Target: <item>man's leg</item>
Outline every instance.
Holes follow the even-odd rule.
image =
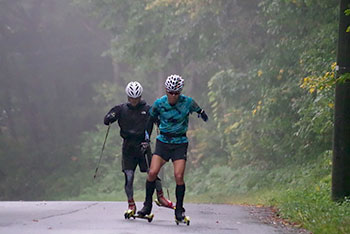
[[[159,172],[161,168],[166,162],[165,160],[158,155],[153,155],[150,168],[147,179],[146,184],[146,201],[144,201],[152,204],[152,198],[156,184],[156,180]]]
[[[133,187],[134,175],[134,171],[132,170],[124,170],[125,180],[125,187],[124,185],[126,196],[127,194],[128,204],[128,209],[133,211],[136,212],[136,206],[133,197]]]
[[[124,185],[126,195],[127,195],[128,200],[134,199],[133,198],[133,187],[134,175],[134,171],[132,170],[124,170],[125,180],[125,187]]]
[[[139,163],[140,168],[141,172],[145,172],[149,173],[151,164],[151,160],[153,156],[152,157],[151,149],[149,146],[148,148],[144,154],[144,158],[141,157],[141,159]],[[161,179],[157,176],[155,183],[156,183],[155,187],[157,192],[157,197],[158,195],[159,194],[163,194]]]
[[[155,184],[157,199],[157,204],[161,206],[172,208],[173,208],[173,203],[169,200],[164,197],[164,193],[163,192],[161,179],[157,176],[156,181],[155,179]],[[150,170],[151,160],[153,156],[152,155],[151,149],[149,146],[148,148],[144,154],[144,160],[141,160],[140,162],[140,166],[141,172],[146,171],[147,171],[147,174]]]
[[[184,212],[183,203],[185,192],[184,174],[186,163],[184,159],[181,159],[173,161],[174,170],[174,174],[176,183],[176,192],[175,190],[176,196],[176,208],[175,213],[176,219],[181,220],[185,217]]]
[[[157,155],[153,155],[149,172],[147,177],[146,186],[146,196],[144,204],[144,207],[139,211],[138,212],[139,215],[143,215],[143,216],[151,213],[152,207],[152,199],[156,183],[155,181],[159,172],[161,168],[165,163],[166,161],[159,156]]]
[[[122,171],[124,172],[125,178],[125,184],[124,188],[128,199],[128,209],[132,210],[136,213],[136,206],[133,197],[133,190],[134,174],[137,164],[137,158],[135,157],[135,153],[134,148],[132,142],[130,142],[126,140],[123,141],[122,154]]]

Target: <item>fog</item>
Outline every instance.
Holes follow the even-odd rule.
[[[0,9],[1,89],[1,114],[0,118],[1,136],[1,162],[2,180],[5,185],[0,187],[3,192],[0,196],[9,199],[36,199],[36,195],[45,193],[43,186],[47,183],[46,180],[51,176],[59,177],[56,172],[62,170],[66,163],[70,163],[81,133],[95,128],[96,123],[100,121],[102,117],[97,114],[100,107],[92,100],[96,93],[92,85],[113,79],[113,70],[111,58],[102,56],[103,52],[108,49],[110,37],[108,32],[97,27],[97,22],[86,17],[75,7],[70,5],[70,1],[0,1]]]
[[[293,165],[298,168],[308,162],[330,160],[334,87],[328,82],[334,72],[337,25],[337,1],[324,1],[320,3],[297,1],[253,0],[184,1],[68,0],[0,0],[0,200],[65,200],[74,199],[97,200],[125,200],[123,174],[121,170],[121,141],[117,124],[112,125],[97,178],[93,181],[93,174],[100,155],[107,127],[103,125],[103,117],[113,106],[127,101],[124,89],[129,81],[139,81],[144,89],[143,99],[151,105],[156,99],[164,95],[164,81],[170,74],[180,74],[185,80],[183,94],[191,97],[209,114],[209,122],[203,123],[195,113],[191,115],[188,135],[190,142],[186,172],[189,197],[206,196],[214,200],[222,195],[245,194],[279,184],[284,184],[294,180],[283,176],[295,170],[286,167]],[[136,198],[143,199],[145,175],[137,174],[135,184]],[[165,186],[174,189],[172,169],[170,162],[163,176]],[[327,166],[323,174],[330,174]],[[155,130],[151,140],[154,145]]]

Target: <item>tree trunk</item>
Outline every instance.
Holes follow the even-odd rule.
[[[334,126],[333,147],[333,159],[332,182],[332,199],[336,201],[341,200],[350,195],[350,82],[348,81],[344,83],[339,83],[336,85],[335,104]],[[346,73],[350,73],[350,33],[345,32],[350,23],[350,16],[346,16],[344,13],[345,10],[350,8],[350,0],[341,0],[340,7],[339,39],[338,44],[338,49],[337,62],[339,69],[337,75],[338,77]]]

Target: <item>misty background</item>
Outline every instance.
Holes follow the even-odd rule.
[[[101,123],[108,109],[126,100],[124,89],[129,81],[139,81],[144,87],[143,98],[150,104],[164,93],[163,83],[169,74],[180,74],[185,80],[184,94],[193,97],[209,115],[210,121],[204,124],[195,115],[191,116],[189,131],[190,145],[185,179],[187,187],[186,201],[233,202],[252,193],[257,199],[267,192],[287,191],[296,196],[317,192],[318,196],[329,196],[331,173],[332,120],[334,104],[334,80],[338,18],[338,0],[189,0],[153,0],[139,1],[117,0],[0,0],[0,200],[127,200],[123,190],[124,176],[121,170],[121,140],[116,123],[112,126],[97,178],[92,180],[107,128]],[[172,165],[167,165],[163,176],[164,186],[170,190],[170,198],[174,199],[174,187]],[[143,201],[145,174],[137,174],[135,183],[136,199]]]

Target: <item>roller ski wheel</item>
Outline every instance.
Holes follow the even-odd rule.
[[[175,221],[178,226],[180,224],[178,223],[183,223],[187,225],[188,227],[190,223],[190,217],[185,215],[185,209],[183,208],[178,208],[177,210],[175,206]]]
[[[129,209],[126,211],[125,211],[124,215],[125,219],[130,219],[131,217],[135,218],[135,210]]]
[[[136,218],[145,219],[150,223],[151,223],[154,217],[154,215],[152,212],[151,214],[143,216],[138,214],[137,214],[132,217]]]
[[[155,202],[157,206],[162,207],[173,209],[177,208],[172,204],[171,200],[168,204],[169,205],[165,205],[161,203],[158,199],[155,199],[154,202]]]
[[[145,219],[149,221],[147,222],[152,222],[154,215],[155,214],[151,213],[152,208],[152,204],[147,204],[149,205],[144,205],[144,207],[136,213],[133,217],[136,218]]]
[[[188,216],[186,216],[181,220],[176,219],[176,216],[175,218],[175,222],[178,226],[180,223],[183,223],[187,225],[188,227],[190,224],[190,217]]]

